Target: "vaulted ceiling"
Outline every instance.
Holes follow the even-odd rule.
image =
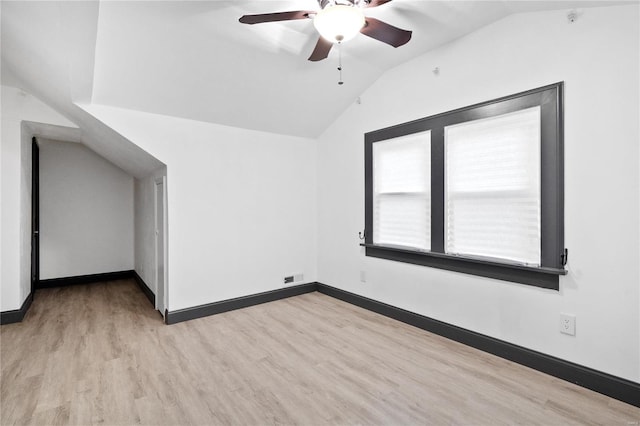
[[[413,31],[412,41],[397,49],[361,35],[343,45],[342,52],[344,85],[338,85],[337,51],[334,47],[326,61],[314,62],[306,61],[318,37],[311,20],[245,25],[237,21],[242,14],[318,8],[316,0],[258,1],[155,1],[1,2],[2,36],[2,83],[23,88],[33,93],[80,125],[95,126],[73,103],[93,103],[245,128],[309,137],[317,137],[364,91],[387,70],[420,54],[439,47],[510,14],[551,9],[572,9],[629,2],[593,1],[455,1],[395,0],[379,7],[367,9],[367,15]]]

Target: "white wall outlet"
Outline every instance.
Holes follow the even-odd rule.
[[[366,272],[363,270],[361,270],[360,273],[360,282],[365,283],[366,283]]]
[[[560,313],[560,321],[559,326],[560,332],[569,335],[575,336],[576,330],[576,316],[570,314]]]
[[[294,280],[295,282],[299,282],[304,280],[304,275],[301,273],[296,273],[298,274],[294,274]]]

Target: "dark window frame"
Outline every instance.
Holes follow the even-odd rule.
[[[374,131],[365,133],[365,241],[362,245],[367,256],[432,267],[551,289],[559,290],[559,276],[568,273],[564,268],[566,260],[564,244],[564,162],[563,81],[538,88]],[[447,126],[496,116],[540,105],[541,120],[541,267],[527,266],[500,260],[473,258],[445,253],[445,151],[444,130]],[[420,132],[431,130],[431,251],[427,252],[414,250],[410,248],[378,245],[373,243],[373,143]]]

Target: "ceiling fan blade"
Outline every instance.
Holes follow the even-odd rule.
[[[318,41],[312,53],[308,59],[310,61],[319,61],[325,59],[328,55],[333,45],[334,44],[326,40],[322,37],[319,37]]]
[[[411,39],[412,31],[404,30],[374,18],[366,17],[365,20],[366,22],[364,27],[359,31],[363,34],[390,45],[394,47],[398,47],[407,43]]]
[[[262,14],[248,15],[243,15],[240,19],[239,17],[239,22],[247,24],[252,24],[270,22],[282,21],[291,20],[306,19],[317,12],[311,11],[302,11],[296,11],[282,12]]]
[[[391,1],[392,0],[370,0],[366,7],[376,7],[382,5]]]

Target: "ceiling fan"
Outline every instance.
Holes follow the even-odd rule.
[[[395,47],[401,46],[407,43],[411,38],[412,31],[404,30],[374,18],[364,16],[363,9],[380,6],[392,0],[318,0],[320,11],[305,10],[248,15],[241,16],[239,22],[249,24],[306,19],[312,19],[315,27],[321,35],[308,61],[320,61],[327,57],[334,43],[341,43],[350,39],[360,33]]]

